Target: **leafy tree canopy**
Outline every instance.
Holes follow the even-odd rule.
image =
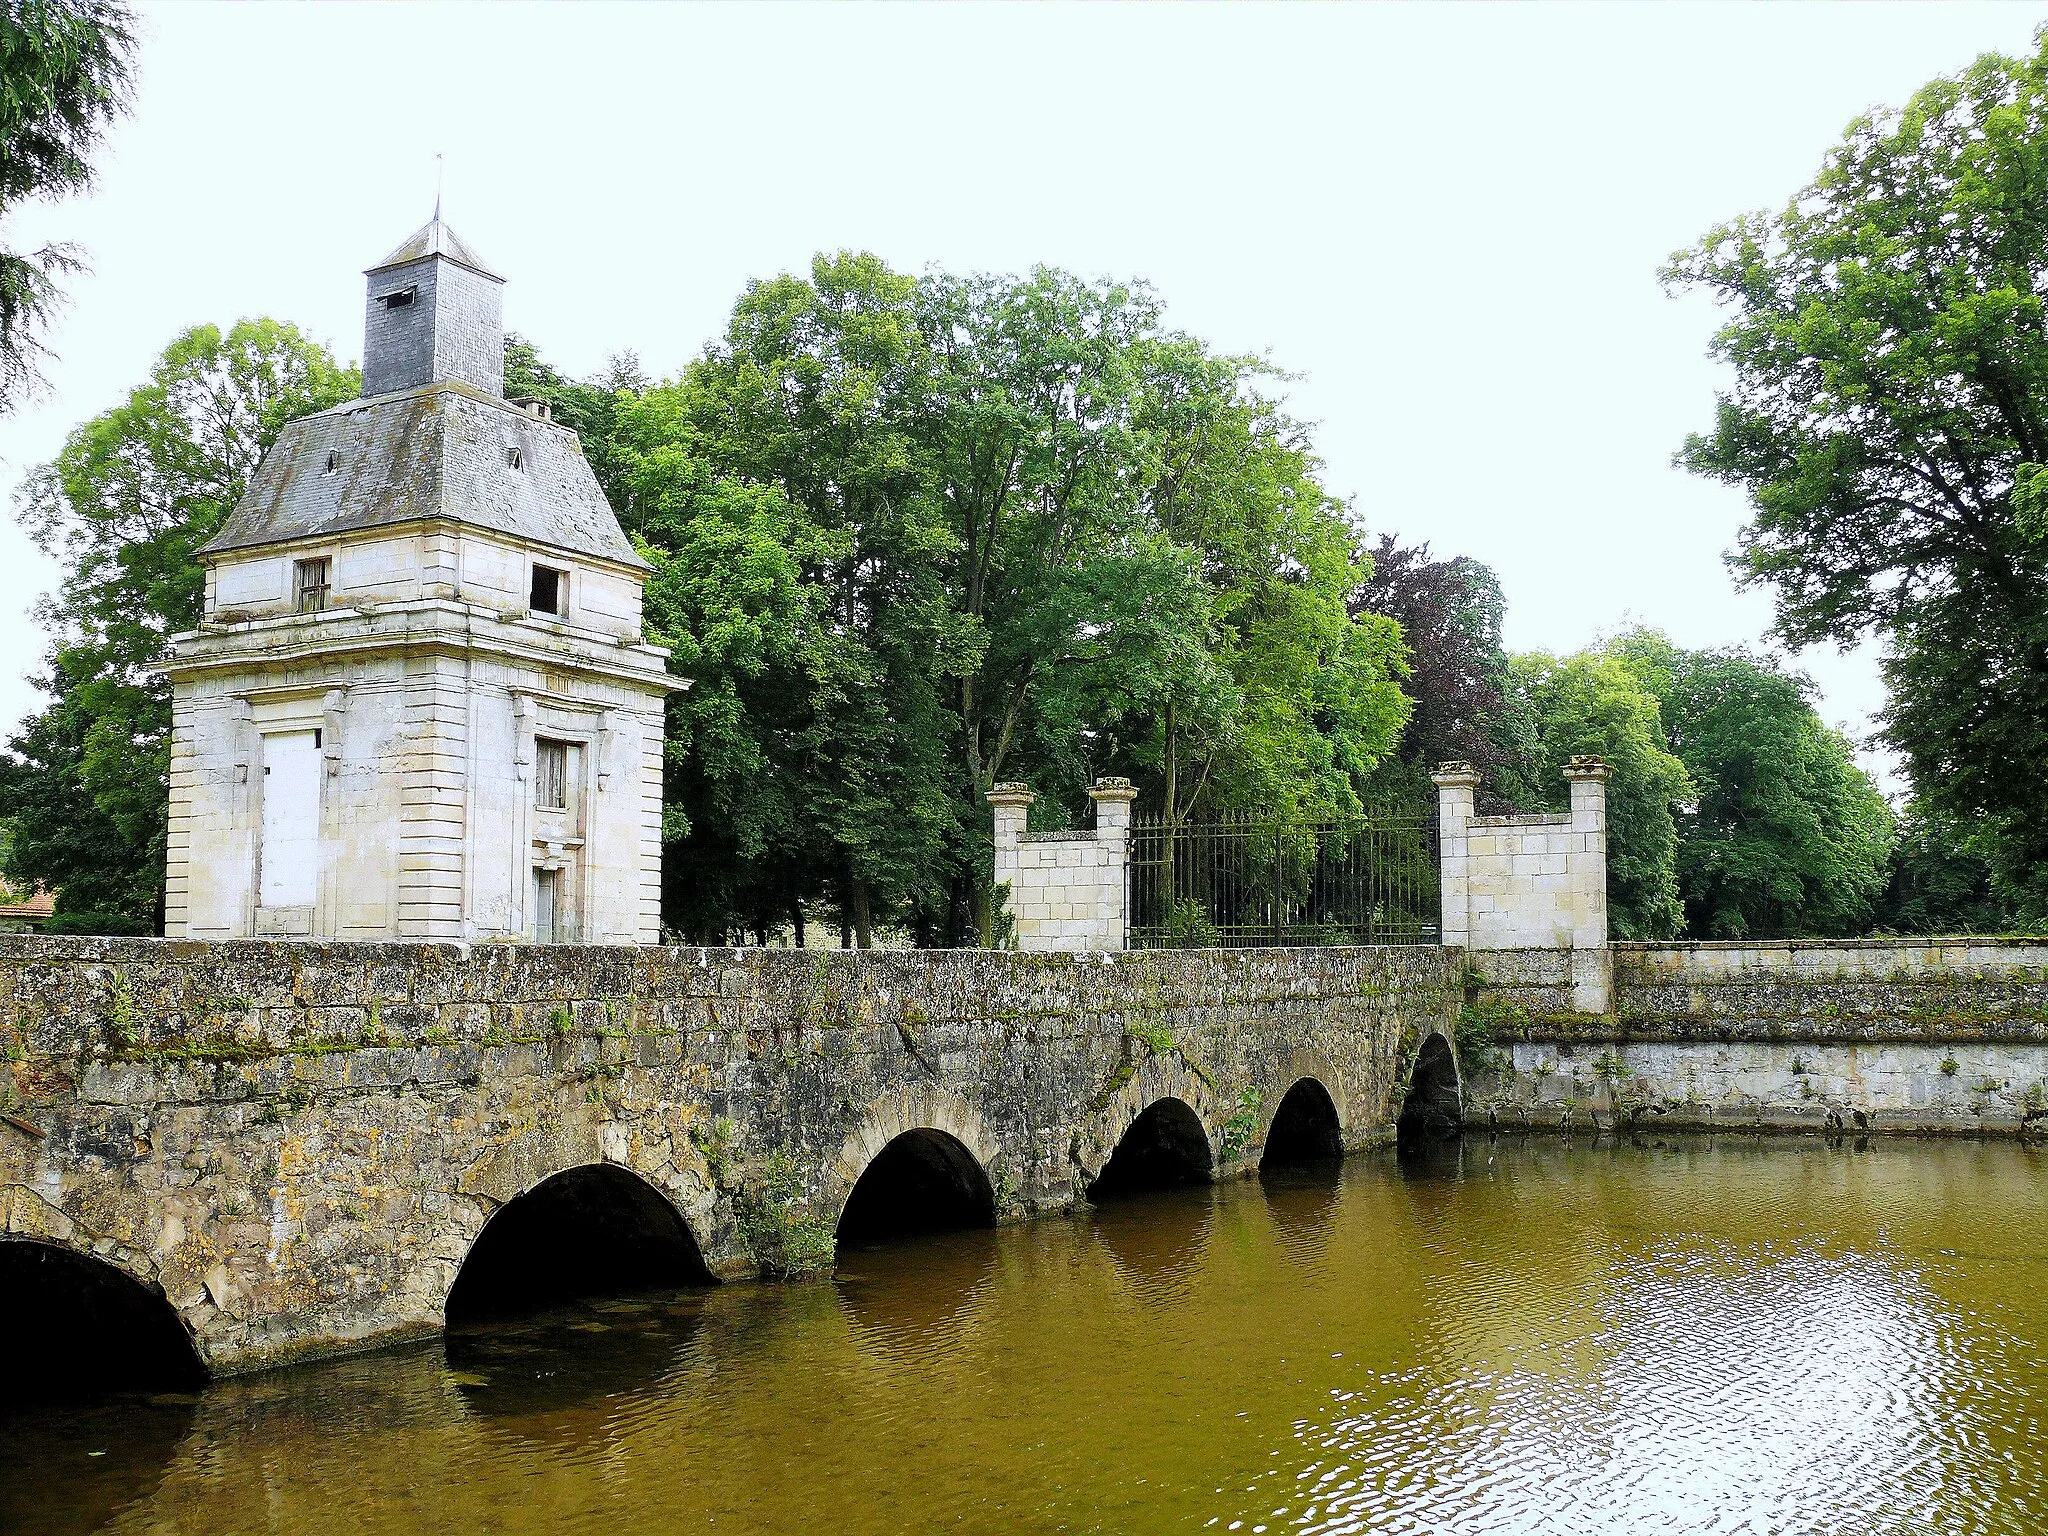
[[[18,0],[0,8],[0,219],[24,202],[81,191],[91,180],[90,156],[108,126],[127,107],[131,85],[130,62],[134,44],[132,15],[122,0]],[[34,378],[42,347],[38,337],[59,297],[58,280],[82,265],[74,247],[50,243],[27,253],[0,245],[0,410],[6,410]]]
[[[1879,902],[1875,928],[1882,932],[1918,934],[2001,934],[2018,927],[2011,909],[1998,896],[1989,859],[1981,851],[1987,839],[1983,826],[1956,822],[1918,802],[1909,802],[1897,817],[1897,835],[1887,886]]]
[[[679,379],[618,400],[613,450],[656,575],[648,611],[698,685],[673,707],[672,868],[728,872],[715,899],[777,922],[819,902],[863,936],[887,916],[928,941],[971,942],[986,931],[986,793],[999,778],[1027,777],[1048,794],[1049,817],[1081,816],[1092,776],[1123,771],[1180,814],[1236,803],[1324,809],[1355,802],[1357,780],[1388,750],[1406,715],[1398,625],[1347,607],[1368,570],[1341,507],[1322,490],[1306,436],[1262,387],[1271,370],[1170,331],[1146,289],[1040,270],[1023,277],[901,276],[871,256],[842,254],[747,288],[723,337]],[[670,908],[691,932],[717,915],[677,887]]]
[[[1867,932],[1888,878],[1894,831],[1892,811],[1869,776],[1855,764],[1849,741],[1823,723],[1812,704],[1812,682],[1744,649],[1683,651],[1655,630],[1636,629],[1605,646],[1659,699],[1670,751],[1683,763],[1694,790],[1677,812],[1677,874],[1688,934],[1700,938],[1850,936]]]
[[[1467,557],[1431,560],[1428,544],[1401,546],[1393,535],[1383,535],[1372,552],[1370,573],[1350,603],[1353,613],[1383,615],[1399,623],[1408,647],[1408,670],[1401,685],[1413,701],[1413,713],[1395,756],[1383,764],[1375,778],[1395,793],[1426,791],[1428,774],[1444,761],[1467,761],[1484,776],[1483,791],[1491,801],[1512,800],[1521,783],[1503,784],[1501,776],[1526,760],[1534,749],[1528,721],[1511,712],[1510,663],[1501,638],[1507,601],[1496,575],[1487,565]]]
[[[62,587],[37,613],[52,642],[44,685],[53,701],[20,729],[0,763],[0,814],[13,822],[5,874],[11,880],[55,888],[61,912],[95,911],[154,921],[161,901],[169,739],[169,689],[151,669],[167,657],[169,636],[197,625],[203,613],[204,573],[194,556],[239,499],[258,461],[288,419],[355,397],[360,379],[288,324],[255,318],[227,330],[198,326],[175,339],[125,402],[74,429],[56,460],[30,473],[21,490],[17,514],[41,547],[64,567]]]
[[[2048,765],[2048,332],[2042,309],[2048,271],[2048,30],[2028,58],[1988,54],[1957,76],[1933,81],[1904,106],[1855,120],[1812,182],[1780,212],[1748,214],[1716,229],[1670,264],[1668,282],[1712,294],[1731,311],[1712,347],[1733,373],[1711,431],[1689,439],[1680,457],[1689,468],[1746,490],[1754,512],[1732,562],[1743,579],[1774,591],[1779,632],[1793,645],[1878,637],[1886,647],[1887,736],[1901,751],[1927,826],[1971,826],[2008,901],[2037,918],[2048,913],[2048,805],[2037,792]]]
[[[1508,684],[1518,709],[1531,721],[1534,751],[1516,770],[1528,805],[1565,810],[1569,794],[1562,770],[1573,756],[1597,753],[1614,770],[1607,786],[1609,923],[1614,937],[1633,940],[1675,937],[1685,920],[1677,877],[1678,833],[1673,811],[1695,793],[1684,764],[1667,749],[1658,697],[1620,655],[1586,651],[1561,658],[1539,652],[1513,656]]]

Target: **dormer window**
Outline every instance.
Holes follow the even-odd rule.
[[[294,569],[295,575],[296,611],[300,613],[312,613],[326,610],[330,591],[329,560],[323,557],[296,561]]]
[[[325,457],[324,466],[324,473],[331,474],[338,472],[340,465],[340,456],[338,450],[330,449]]]
[[[515,445],[507,448],[506,453],[506,459],[508,467],[514,470],[522,469],[522,449]]]
[[[533,613],[560,616],[566,611],[567,585],[567,572],[536,563],[532,567],[530,598],[530,609]]]
[[[416,302],[417,291],[416,284],[387,294],[377,296],[377,301],[389,310],[393,310],[412,306]]]

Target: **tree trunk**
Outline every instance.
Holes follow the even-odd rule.
[[[870,889],[867,882],[860,876],[854,875],[849,878],[849,902],[857,945],[862,951],[873,948],[873,938]]]

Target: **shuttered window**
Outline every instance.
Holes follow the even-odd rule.
[[[325,557],[297,561],[295,565],[296,587],[296,610],[301,613],[325,611],[330,594],[329,561]]]
[[[535,805],[541,809],[566,810],[568,806],[568,771],[569,749],[567,743],[539,739],[536,743],[536,768]]]

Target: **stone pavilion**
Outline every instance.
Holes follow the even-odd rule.
[[[650,570],[625,537],[572,431],[553,423],[544,404],[503,399],[502,280],[439,219],[368,271],[362,398],[287,425],[218,534],[199,552],[208,570],[200,628],[175,637],[166,932],[176,939],[300,934],[332,939],[650,943],[658,941],[664,696],[680,684],[642,632],[642,588]]]

